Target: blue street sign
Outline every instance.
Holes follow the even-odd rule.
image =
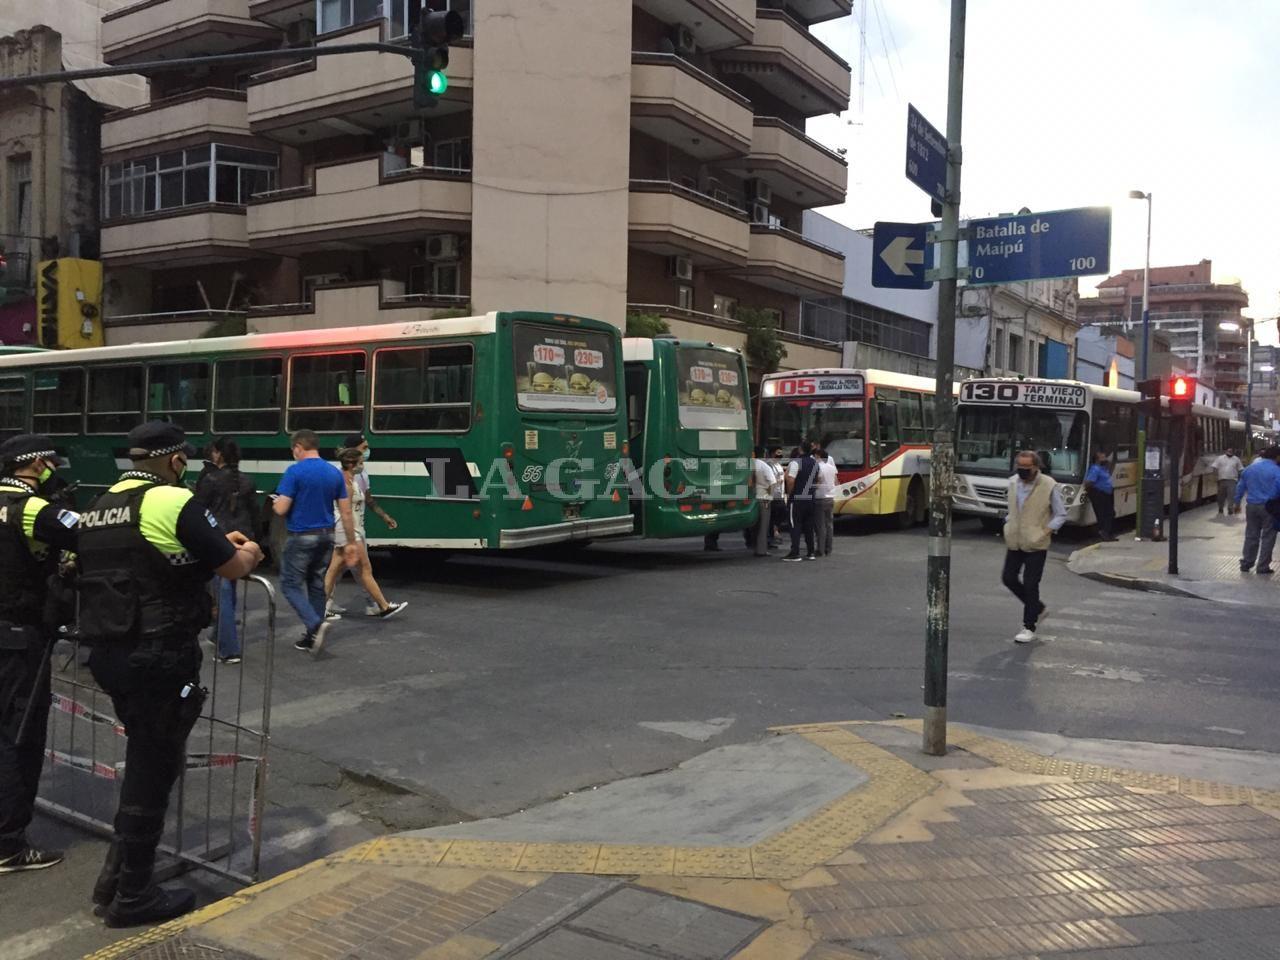
[[[907,124],[906,177],[940,203],[945,200],[947,164],[947,145],[945,136],[925,119],[922,114],[909,104]]]
[[[872,285],[881,288],[926,289],[932,284],[925,277],[926,271],[932,264],[932,249],[926,238],[933,224],[927,223],[914,224],[910,223],[878,222],[874,226],[872,257]]]
[[[1111,211],[1109,207],[1087,207],[1032,214],[973,220],[968,223],[969,284],[992,284],[1022,280],[1086,276],[1109,273]]]

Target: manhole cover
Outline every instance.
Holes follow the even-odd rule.
[[[256,956],[219,946],[204,945],[188,939],[184,936],[179,936],[156,943],[144,946],[140,949],[123,955],[122,960],[260,960]]]
[[[780,592],[767,590],[749,589],[726,589],[717,591],[718,595],[726,596],[735,595],[752,595],[770,597],[778,597]]]

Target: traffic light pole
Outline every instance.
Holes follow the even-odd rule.
[[[1181,461],[1187,418],[1183,416],[1176,416],[1171,419],[1172,435],[1170,455],[1170,517],[1168,543],[1168,574],[1178,575],[1178,539],[1181,481]]]
[[[422,58],[422,52],[406,45],[377,42],[365,42],[242,52],[137,63],[121,66],[107,66],[49,73],[0,78],[0,90],[43,84],[141,73],[145,74],[203,66],[277,60],[305,60],[317,56],[375,52],[396,54],[414,60]]]
[[[940,248],[935,410],[937,419],[930,468],[930,510],[927,571],[927,617],[923,737],[922,748],[926,755],[945,756],[947,745],[946,717],[951,533],[951,493],[954,471],[954,402],[953,393],[959,214],[962,154],[961,147],[966,0],[951,0],[947,125],[947,160],[946,191],[937,243]]]

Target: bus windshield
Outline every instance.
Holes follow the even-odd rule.
[[[803,440],[825,443],[827,450],[839,469],[861,469],[865,464],[865,421],[864,402],[860,399],[805,400],[804,399],[764,401],[761,413],[761,441],[770,451],[779,446],[786,455]]]
[[[1014,472],[1014,456],[1020,450],[1033,450],[1040,454],[1044,471],[1058,481],[1079,482],[1086,462],[1087,416],[1084,412],[1024,406],[968,406],[961,404],[958,413],[956,452],[958,470],[982,474],[1008,476]]]
[[[744,380],[741,371],[741,359],[737,354],[721,350],[702,348],[680,347],[677,351],[676,375],[680,426],[686,429],[711,429],[744,430],[749,427]]]
[[[516,385],[518,405],[522,410],[568,412],[578,414],[613,413],[617,408],[616,342],[603,332],[589,330],[554,328],[518,322],[513,329]]]

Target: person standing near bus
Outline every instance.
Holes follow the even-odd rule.
[[[363,468],[355,477],[355,483],[359,487],[366,509],[372,511],[379,516],[389,529],[393,531],[397,529],[399,523],[381,507],[373,496],[367,470]],[[360,433],[347,434],[339,456],[345,450],[359,450],[366,465],[372,454],[366,437]],[[382,616],[382,609],[373,596],[366,591],[365,598],[365,615],[371,617]],[[339,617],[348,611],[331,600],[326,607],[326,616]],[[372,576],[370,562],[362,539],[362,561]],[[332,596],[332,587],[328,592]]]
[[[63,853],[32,847],[24,834],[31,822],[45,753],[47,719],[51,700],[50,671],[45,657],[49,642],[46,612],[49,580],[57,565],[59,552],[75,550],[79,515],[58,507],[40,495],[61,463],[48,437],[21,433],[0,443],[0,624],[0,873],[40,870],[60,863]]]
[[[1242,499],[1248,498],[1245,510],[1246,526],[1240,568],[1241,572],[1247,572],[1257,563],[1257,574],[1272,574],[1271,561],[1276,538],[1276,529],[1266,506],[1267,502],[1280,496],[1280,465],[1276,464],[1280,456],[1280,447],[1272,446],[1262,450],[1257,459],[1240,473],[1233,503],[1238,511]]]
[[[231,437],[221,436],[214,439],[209,449],[209,459],[196,484],[194,498],[209,510],[224,533],[237,532],[247,540],[252,538],[257,526],[256,490],[252,479],[239,471],[241,453],[237,442]],[[218,591],[216,625],[217,655],[220,662],[229,665],[239,664],[242,659],[242,649],[236,621],[237,595],[237,581],[217,577]]]
[[[805,439],[800,449],[800,455],[792,461],[788,469],[785,485],[790,501],[791,551],[781,559],[788,562],[816,559],[815,544],[815,517],[814,488],[816,484],[818,463],[813,455],[813,443]],[[802,558],[799,551],[800,541],[803,535],[808,553]]]
[[[1016,473],[1009,485],[1004,537],[1007,549],[1001,581],[1023,604],[1022,630],[1013,637],[1016,643],[1029,643],[1035,640],[1037,623],[1045,617],[1046,609],[1040,598],[1040,585],[1052,536],[1067,520],[1067,513],[1058,484],[1053,479],[1041,472],[1039,455],[1033,451],[1020,451],[1015,459]]]
[[[178,917],[194,908],[194,892],[161,888],[152,879],[157,845],[163,832],[171,789],[186,763],[186,739],[198,718],[207,693],[200,685],[201,651],[197,636],[211,622],[210,576],[238,579],[253,571],[262,560],[261,548],[240,534],[220,532],[216,520],[181,482],[194,452],[180,426],[154,420],[134,428],[125,439],[133,467],[83,512],[78,540],[80,634],[91,647],[89,667],[95,681],[108,694],[127,737],[124,771],[111,846],[92,893],[109,928],[155,923]]]
[[[834,504],[836,487],[838,482],[837,468],[834,459],[828,454],[825,441],[814,450],[814,456],[817,463],[817,472],[815,480],[815,523],[817,555],[821,557],[830,556],[833,548],[834,534]]]
[[[1224,515],[1224,508],[1229,509],[1230,516],[1236,514],[1239,508],[1232,499],[1240,474],[1244,468],[1241,460],[1235,453],[1233,448],[1229,447],[1212,462],[1211,467],[1215,472],[1218,484],[1217,497],[1218,516]]]
[[[357,565],[351,569],[353,576],[363,588],[378,612],[376,616],[387,620],[407,607],[407,601],[393,603],[387,600],[373,576],[365,539],[364,519],[365,513],[365,495],[359,483],[363,470],[363,456],[358,448],[339,450],[339,460],[347,490],[354,524],[358,556]],[[343,555],[347,542],[339,515],[335,514],[335,548],[325,579],[325,588],[331,604],[334,589],[343,569]]]
[[[777,477],[775,469],[766,458],[766,448],[760,445],[755,452],[755,456],[752,461],[753,493],[758,505],[758,517],[754,526],[748,529],[751,541],[747,544],[754,547],[754,557],[767,557],[772,531],[771,517],[773,492]]]
[[[1085,477],[1084,486],[1096,517],[1099,535],[1103,542],[1113,542],[1117,540],[1113,533],[1115,515],[1113,478],[1108,465],[1108,456],[1105,451],[1099,450]]]
[[[281,591],[304,623],[306,633],[293,646],[316,657],[323,647],[327,630],[325,576],[334,548],[335,510],[344,532],[343,560],[349,568],[359,560],[353,515],[345,481],[341,471],[321,458],[318,449],[318,438],[312,430],[296,430],[291,439],[291,449],[295,462],[285,471],[272,504],[273,513],[287,519],[288,538],[281,562]]]

